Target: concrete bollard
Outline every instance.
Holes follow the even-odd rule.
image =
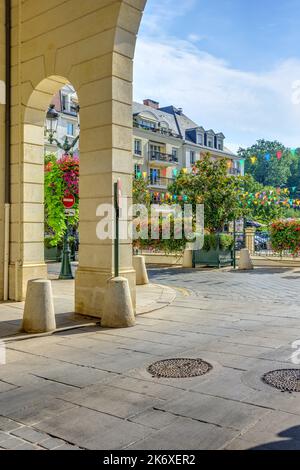
[[[24,313],[23,318],[22,330],[28,333],[41,333],[54,331],[56,328],[55,314],[53,302],[52,287],[50,280],[37,279],[39,280],[32,280],[28,282]]]
[[[183,260],[182,267],[185,268],[192,268],[193,266],[193,251],[189,249],[185,249],[184,252],[183,256]]]
[[[139,256],[133,256],[133,268],[135,269],[136,273],[136,285],[144,285],[149,284],[149,280],[145,262],[145,257],[143,256],[137,255]]]
[[[103,313],[101,319],[101,327],[108,328],[123,328],[130,327],[135,325],[135,318],[130,291],[128,280],[126,278],[119,277],[108,280],[107,287],[104,296]]]
[[[254,268],[253,263],[251,259],[249,249],[245,248],[245,249],[240,250],[239,265],[239,270],[253,270]]]

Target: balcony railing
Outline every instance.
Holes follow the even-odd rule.
[[[138,156],[142,156],[142,150],[135,149],[134,151],[134,155]]]
[[[176,133],[171,130],[162,128],[156,127],[147,126],[143,124],[141,124],[135,121],[133,121],[133,127],[141,129],[155,133],[180,139],[181,137],[180,135]]]
[[[155,187],[159,187],[166,188],[175,181],[174,180],[174,179],[163,177],[158,177],[150,176],[148,180],[149,187],[150,186]]]
[[[178,162],[178,157],[174,155],[170,154],[163,153],[156,151],[149,151],[149,160],[152,161],[167,162],[165,163],[177,164]]]

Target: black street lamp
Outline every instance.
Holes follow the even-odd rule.
[[[67,135],[64,141],[65,142],[61,143],[53,136],[56,134],[58,123],[59,117],[59,113],[55,109],[55,105],[51,104],[47,111],[46,118],[46,132],[48,135],[48,140],[50,144],[56,143],[57,147],[64,150],[65,154],[71,154],[72,156],[72,151],[79,139],[79,134],[70,144]],[[79,111],[79,105],[76,110]]]
[[[51,104],[47,111],[46,120],[46,132],[48,135],[48,140],[50,144],[56,143],[57,147],[64,150],[65,154],[69,154],[72,155],[72,150],[75,146],[79,139],[79,134],[70,144],[67,137],[62,145],[54,136],[56,133],[59,119],[59,115],[55,109],[55,105]],[[62,258],[61,273],[60,271],[59,279],[65,280],[69,279],[73,279],[70,255],[71,253],[69,245],[69,226],[67,221],[66,223],[67,229],[64,235],[63,248]],[[68,216],[66,212],[65,214],[66,220],[68,220]],[[76,110],[79,111],[79,105]]]

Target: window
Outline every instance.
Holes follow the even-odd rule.
[[[149,121],[144,119],[140,119],[139,121],[139,125],[144,128],[149,129],[155,129],[156,127],[156,123],[152,121]]]
[[[62,106],[62,111],[68,111],[69,106],[69,102],[68,97],[67,95],[63,95],[61,96]]]
[[[196,143],[200,145],[203,145],[203,135],[201,133],[197,133],[197,139]]]
[[[152,185],[154,184],[158,184],[160,180],[160,169],[151,168],[150,171],[150,181]]]
[[[172,148],[172,157],[174,161],[178,161],[178,149],[176,148]]]
[[[73,123],[67,123],[67,135],[70,136],[74,136],[74,133],[75,127]]]
[[[134,169],[134,174],[136,179],[140,178],[142,174],[141,171],[141,165],[135,164]]]
[[[190,151],[190,164],[193,165],[194,165],[196,161],[195,152],[196,151]]]
[[[208,139],[208,147],[212,147],[211,148],[213,147],[213,143],[211,139]]]
[[[142,147],[141,143],[142,144],[141,140],[135,139],[134,144],[134,154],[137,155],[142,155]]]
[[[159,145],[150,144],[150,159],[153,160],[162,160],[164,156],[162,151],[162,147]]]

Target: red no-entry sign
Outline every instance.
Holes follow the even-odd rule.
[[[75,202],[75,198],[74,195],[67,195],[69,196],[65,196],[62,201],[64,206],[66,209],[70,209],[74,206]]]

